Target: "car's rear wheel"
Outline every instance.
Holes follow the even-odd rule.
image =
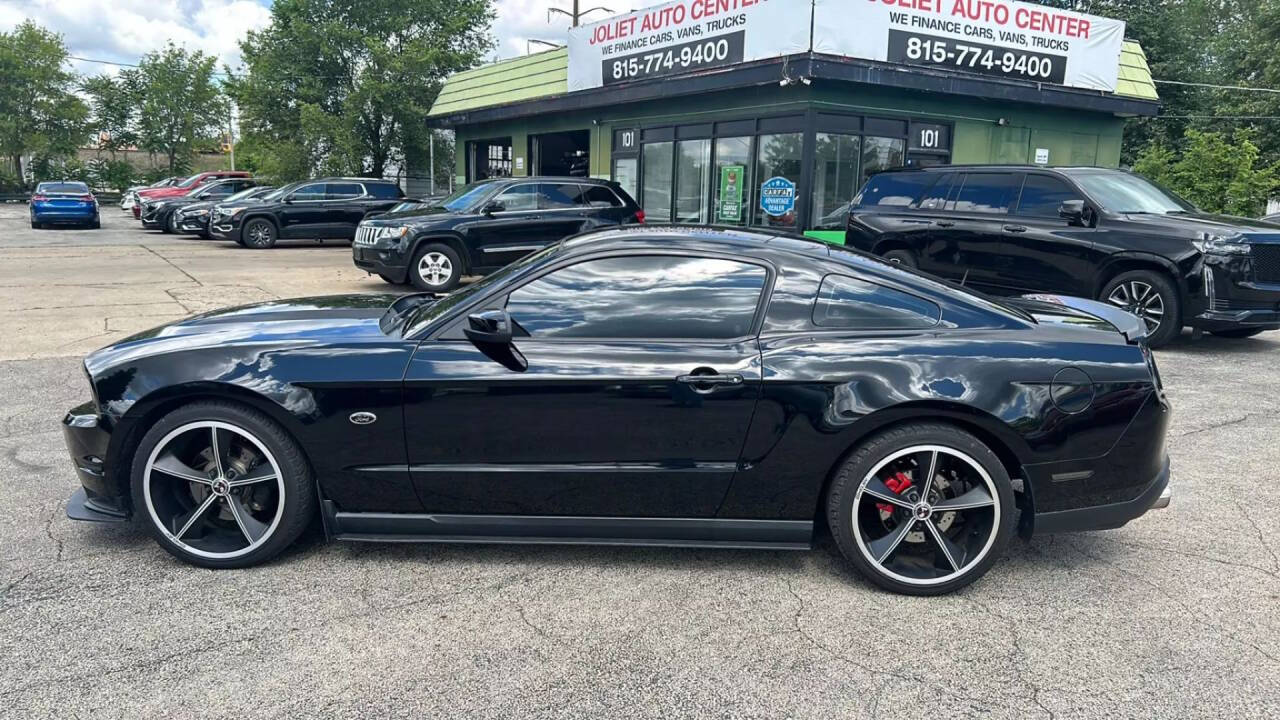
[[[260,412],[233,403],[197,402],[167,414],[146,432],[133,459],[131,487],[134,509],[164,550],[190,563],[211,568],[245,567],[266,561],[282,551],[299,537],[316,511],[317,502],[310,468],[297,443],[275,422]]]
[[[420,290],[432,292],[446,292],[454,288],[460,281],[462,274],[462,263],[457,253],[447,245],[435,243],[422,246],[414,255],[409,274],[411,283]]]
[[[849,456],[833,480],[827,498],[828,523],[838,548],[862,575],[881,587],[899,593],[915,595],[940,595],[966,586],[985,574],[1003,552],[1014,528],[1014,498],[1010,479],[998,457],[976,437],[958,428],[938,423],[910,423],[887,431],[870,439]]]
[[[101,225],[100,217],[96,215],[89,225],[89,229],[100,229]]]
[[[33,219],[30,224],[32,229],[42,229],[43,225]]]
[[[918,262],[915,255],[912,251],[905,249],[895,249],[884,253],[882,257],[889,262],[902,265],[906,267],[914,269],[918,267]]]
[[[1265,328],[1238,328],[1234,329],[1211,331],[1211,334],[1220,337],[1232,339],[1243,339],[1255,336],[1265,331]]]
[[[1129,311],[1143,320],[1147,327],[1148,346],[1155,347],[1166,345],[1179,335],[1182,328],[1179,296],[1171,280],[1163,274],[1152,270],[1137,270],[1119,274],[1107,284],[1100,295],[1100,299]]]
[[[177,234],[179,230],[177,222],[177,214],[171,211],[168,216],[164,226],[164,232],[171,234]]]
[[[241,245],[248,248],[257,249],[266,249],[274,246],[277,239],[277,233],[274,224],[268,220],[261,218],[256,218],[248,221],[243,227],[241,235]]]

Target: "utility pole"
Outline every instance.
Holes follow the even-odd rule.
[[[600,6],[592,7],[584,10],[580,10],[580,0],[572,0],[572,12],[559,8],[553,7],[548,9],[548,22],[550,22],[551,15],[554,13],[562,14],[570,18],[573,27],[579,26],[581,17],[589,13],[596,11],[604,11],[612,14],[614,11],[606,7]]]

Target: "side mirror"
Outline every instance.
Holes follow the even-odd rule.
[[[486,204],[482,209],[482,214],[489,215],[498,212],[506,211],[503,203],[494,201]]]
[[[1084,200],[1069,200],[1063,202],[1060,206],[1058,212],[1059,216],[1073,224],[1084,224],[1086,209]]]
[[[527,360],[512,343],[513,339],[513,322],[506,310],[487,310],[468,315],[468,327],[463,329],[464,334],[483,354],[512,371],[523,372],[528,368]]]

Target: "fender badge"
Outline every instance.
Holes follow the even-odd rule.
[[[377,421],[377,416],[371,412],[363,411],[353,413],[349,416],[349,420],[354,424],[361,425],[367,425]]]

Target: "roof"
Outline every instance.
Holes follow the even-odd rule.
[[[489,107],[508,105],[568,94],[568,49],[560,48],[516,58],[500,61],[455,74],[448,78],[428,114],[428,118],[437,118]],[[1144,50],[1136,41],[1125,40],[1122,48],[1116,92],[1101,95],[1155,102],[1159,100]],[[1096,91],[1081,91],[1097,96]],[[961,72],[950,75],[967,76]],[[658,82],[670,82],[669,78]]]

